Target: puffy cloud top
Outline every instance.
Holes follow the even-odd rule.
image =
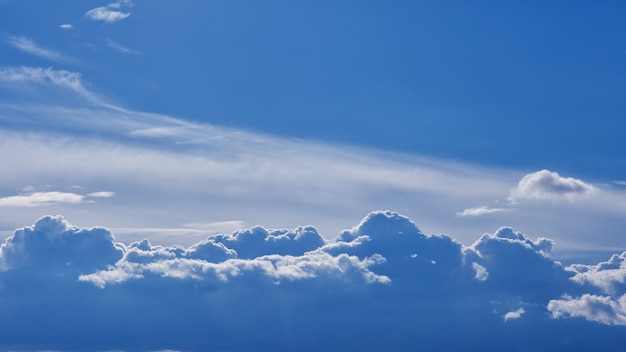
[[[597,191],[597,188],[578,179],[567,177],[562,177],[557,173],[544,169],[527,175],[522,178],[516,188],[512,191],[510,196],[513,200],[526,199],[549,200],[574,200],[580,197],[589,195]]]
[[[152,245],[147,239],[126,245],[116,242],[111,232],[103,228],[77,228],[58,216],[45,216],[32,225],[17,230],[0,247],[3,270],[0,274],[0,308],[9,319],[1,320],[0,348],[79,350],[259,350],[263,351],[383,349],[406,350],[484,350],[484,340],[497,349],[568,349],[587,342],[603,349],[626,343],[625,335],[604,326],[625,324],[623,254],[595,266],[576,265],[565,268],[548,257],[554,243],[544,237],[535,240],[506,227],[485,235],[468,248],[448,236],[424,235],[409,218],[390,211],[376,211],[365,217],[359,225],[325,241],[313,226],[305,226],[290,230],[273,230],[260,227],[212,236],[189,247]]]
[[[32,226],[28,226],[18,230],[0,246],[0,254],[5,270],[32,267],[42,271],[54,268],[75,268],[75,270],[94,270],[103,268],[107,265],[113,263],[122,258],[125,246],[114,242],[114,238],[111,232],[105,228],[97,227],[87,229],[72,226],[63,218],[59,216],[46,216],[41,218]]]

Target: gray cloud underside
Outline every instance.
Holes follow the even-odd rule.
[[[77,350],[210,350],[305,351],[453,349],[482,352],[487,347],[503,350],[548,350],[610,348],[626,342],[624,303],[624,253],[600,264],[564,266],[548,257],[555,243],[545,237],[534,240],[507,227],[485,235],[470,246],[464,246],[448,236],[426,236],[408,218],[390,211],[370,213],[360,224],[329,241],[321,237],[314,226],[304,226],[289,230],[271,230],[259,226],[211,237],[189,246],[155,246],[146,239],[126,245],[116,241],[111,231],[101,227],[83,228],[72,226],[64,218],[48,216],[16,231],[0,246],[0,308],[9,319],[0,320],[0,348]]]

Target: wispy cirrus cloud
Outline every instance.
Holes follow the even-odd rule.
[[[85,13],[85,18],[87,18],[96,21],[101,21],[107,23],[113,23],[118,22],[130,16],[132,14],[129,12],[118,11],[123,8],[129,8],[133,5],[131,1],[125,0],[121,1],[113,2],[105,6],[94,8],[90,10]]]
[[[9,66],[0,67],[0,82],[11,84],[23,84],[28,85],[32,84],[48,86],[55,86],[61,88],[70,90],[82,98],[93,103],[101,102],[100,98],[89,90],[84,84],[80,73],[64,70],[56,70],[52,68],[31,67],[23,66],[19,67]]]
[[[124,54],[137,55],[142,53],[136,50],[130,49],[108,38],[105,41],[106,45],[114,51],[120,53]]]
[[[56,51],[43,47],[36,43],[32,39],[22,36],[11,36],[6,42],[13,47],[30,54],[47,59],[52,61],[59,62],[68,61],[68,58]]]

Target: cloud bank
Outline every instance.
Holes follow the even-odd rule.
[[[34,225],[20,228],[0,246],[0,308],[9,319],[1,320],[0,348],[79,350],[155,350],[304,351],[452,349],[479,351],[486,349],[553,350],[615,347],[626,342],[625,333],[613,325],[624,325],[624,273],[618,271],[626,254],[615,256],[604,264],[564,266],[548,257],[555,242],[544,238],[534,240],[510,228],[502,228],[466,247],[449,236],[426,236],[406,217],[390,211],[371,212],[354,228],[341,232],[336,238],[325,240],[312,225],[282,231],[256,227],[208,237],[191,246],[158,246],[144,240],[125,245],[116,241],[112,233],[103,227],[77,228],[58,215],[41,217]],[[613,274],[597,276],[608,269]]]

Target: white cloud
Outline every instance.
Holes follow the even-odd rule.
[[[59,62],[67,61],[67,59],[61,54],[53,50],[42,47],[29,38],[21,36],[12,36],[7,41],[10,45],[18,49],[33,55],[41,57],[52,61]]]
[[[12,196],[0,198],[0,207],[34,207],[47,206],[62,203],[81,203],[85,197],[79,194],[62,192],[37,192],[27,195]]]
[[[24,194],[13,196],[9,196],[0,198],[0,207],[48,207],[60,204],[74,204],[83,203],[85,200],[85,195],[68,192],[49,191],[47,192],[31,192],[28,194]],[[113,196],[115,192],[94,192],[87,194],[88,197],[101,198],[108,198]],[[27,189],[31,189],[31,187],[27,187]]]
[[[448,236],[425,236],[409,218],[390,211],[376,211],[366,216],[358,225],[331,240],[323,240],[311,225],[288,230],[274,230],[258,227],[207,238],[190,246],[158,246],[144,240],[125,245],[117,241],[106,227],[75,227],[61,217],[44,216],[31,225],[18,229],[0,247],[0,309],[13,317],[10,321],[0,320],[0,327],[6,334],[0,348],[17,345],[34,351],[50,345],[63,350],[127,350],[139,345],[147,350],[215,350],[227,345],[235,350],[309,350],[432,349],[454,350],[461,343],[464,351],[483,351],[485,341],[501,350],[512,344],[523,350],[558,350],[582,342],[595,346],[607,340],[616,342],[624,335],[603,325],[626,325],[624,310],[625,295],[616,299],[599,295],[561,296],[563,292],[577,292],[578,285],[567,279],[572,275],[545,255],[546,240],[531,241],[527,236],[506,227],[483,237],[471,247],[464,247]],[[505,326],[524,315],[523,333]],[[584,317],[578,329],[571,329],[565,318]],[[479,271],[490,273],[488,279],[475,279]],[[19,333],[26,327],[38,327],[26,336]],[[78,334],[87,338],[75,340],[67,338]],[[497,307],[517,307],[502,312]],[[133,320],[124,324],[131,310]],[[212,331],[211,339],[206,339],[206,331]],[[133,334],[124,333],[132,326]]]
[[[111,3],[106,6],[100,7],[95,8],[90,10],[85,13],[85,17],[95,21],[102,21],[106,23],[114,23],[122,20],[130,16],[131,14],[127,12],[117,11],[123,7],[132,7],[132,3],[129,1],[116,1],[118,2]]]
[[[462,212],[457,213],[458,216],[480,216],[494,213],[506,211],[506,209],[502,208],[493,208],[486,206],[480,206],[480,207],[464,209]]]
[[[510,224],[530,232],[556,236],[560,244],[556,251],[574,248],[585,250],[612,247],[626,222],[626,195],[618,188],[605,187],[584,202],[524,202],[484,207],[469,208],[457,215],[459,204],[488,204],[507,195],[521,177],[519,171],[484,167],[340,145],[284,138],[209,125],[202,125],[162,115],[129,110],[106,102],[105,98],[91,91],[79,73],[45,68],[5,67],[0,70],[0,79],[8,90],[19,85],[39,88],[38,93],[60,98],[42,102],[37,95],[28,95],[27,105],[10,100],[0,102],[1,119],[5,128],[0,131],[0,156],[5,168],[14,171],[0,175],[1,191],[6,194],[30,184],[53,184],[64,187],[79,184],[90,190],[109,188],[117,190],[116,196],[89,207],[95,211],[79,217],[121,229],[181,229],[168,237],[167,231],[155,232],[151,240],[164,245],[179,241],[183,232],[196,233],[180,225],[187,223],[228,221],[234,218],[247,224],[262,224],[273,227],[295,227],[303,223],[315,223],[324,237],[331,237],[349,225],[362,214],[378,208],[398,210],[420,220],[424,232],[455,233],[462,243],[470,244],[486,230]],[[42,214],[25,210],[8,213],[4,224],[18,225]],[[50,210],[70,216],[78,216],[78,210],[60,207]],[[119,234],[136,240],[137,231]],[[496,209],[507,209],[494,216],[484,216]],[[192,237],[184,244],[189,245],[198,238]],[[131,215],[119,216],[120,209]],[[591,231],[597,234],[592,238],[588,235]]]
[[[504,317],[503,316],[505,322],[511,319],[518,319],[525,313],[525,309],[524,308],[520,308],[514,311],[511,311],[505,314]]]
[[[98,192],[92,192],[87,194],[87,196],[91,197],[100,198],[109,198],[114,196],[115,194],[115,192],[107,191],[100,191]]]
[[[471,264],[473,265],[472,266],[475,271],[475,279],[480,281],[484,281],[488,279],[489,275],[487,269],[483,266],[475,262]]]
[[[74,29],[74,26],[71,24],[61,24],[59,27],[64,30],[69,30]]]
[[[588,184],[581,180],[569,177],[562,177],[557,173],[544,169],[527,175],[522,178],[516,188],[511,191],[510,198],[514,201],[524,199],[547,200],[565,200],[572,201],[589,196],[599,191],[595,186]]]
[[[19,67],[9,67],[5,66],[0,68],[0,82],[12,84],[25,84],[50,85],[70,90],[81,97],[95,103],[99,100],[92,92],[87,89],[82,80],[82,76],[78,73],[64,70],[55,70],[51,68]]]
[[[560,318],[577,317],[585,318],[587,320],[609,325],[626,325],[626,294],[618,299],[620,300],[615,300],[607,296],[585,294],[578,298],[566,296],[561,299],[551,300],[546,308],[552,313],[552,317],[556,319]]]

